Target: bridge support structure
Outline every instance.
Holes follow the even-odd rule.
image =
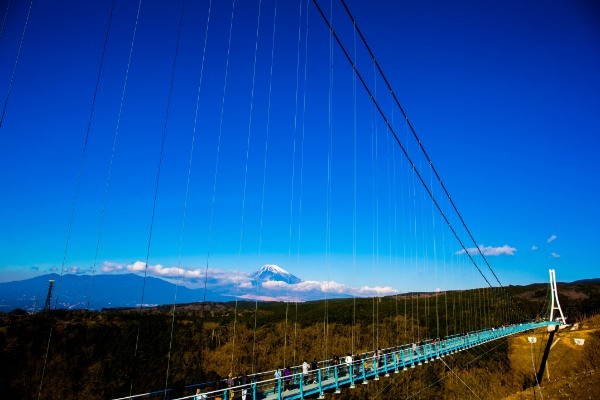
[[[562,324],[566,324],[566,320],[565,318],[559,302],[557,288],[555,269],[550,269],[549,271],[551,290],[551,303],[550,316],[549,320],[554,322],[554,312],[555,310],[560,313],[560,317],[557,316],[557,320]],[[549,325],[547,329],[556,329],[556,325]]]
[[[50,281],[49,279],[49,285],[46,299],[45,301],[44,312],[47,313],[50,311],[51,307],[51,302],[53,287],[55,281],[51,279]]]
[[[546,344],[543,356],[541,361],[540,366],[536,375],[536,381],[539,385],[540,384],[543,378],[543,376],[548,356],[553,342],[554,336],[558,328],[555,328],[549,332],[549,336],[547,341]]]
[[[538,384],[542,381],[545,368],[551,347],[553,343],[554,336],[560,327],[562,325],[566,324],[566,319],[564,315],[559,302],[558,295],[555,270],[550,268],[549,272],[551,291],[551,305],[549,321],[555,321],[554,312],[557,311],[561,315],[556,317],[556,321],[560,322],[560,325],[548,325],[549,335],[536,377]]]

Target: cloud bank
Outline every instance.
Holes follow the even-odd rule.
[[[455,253],[457,255],[466,254],[467,252],[471,255],[479,255],[479,249],[483,255],[486,256],[515,255],[514,254],[517,250],[516,248],[506,245],[498,247],[479,245],[478,248],[472,247],[474,248],[469,248],[465,251],[464,249],[460,250]]]
[[[256,286],[249,274],[245,272],[210,268],[189,269],[178,267],[166,267],[160,264],[146,266],[145,262],[138,261],[129,264],[109,262],[104,262],[100,269],[105,274],[119,273],[134,273],[139,274],[146,271],[149,276],[171,279],[184,279],[189,286],[196,286],[203,285],[206,278],[207,286],[220,288],[235,287],[239,289],[253,290]],[[277,295],[262,294],[257,299],[268,301],[297,301],[302,294],[315,293],[345,295],[351,295],[359,297],[385,296],[400,293],[397,289],[387,286],[370,286],[355,287],[332,281],[303,281],[295,284],[279,281],[265,281],[260,283],[263,289],[275,291]],[[240,298],[256,298],[256,294],[241,294]]]
[[[304,281],[294,284],[288,284],[287,282],[277,281],[267,281],[262,283],[261,287],[268,289],[289,292],[303,293],[314,292],[318,292],[334,294],[350,294],[359,297],[367,297],[392,295],[398,293],[399,291],[389,286],[385,287],[378,286],[372,287],[366,286],[358,287],[354,287],[332,281]]]
[[[550,243],[554,241],[557,237],[556,235],[552,235],[547,239],[547,243]]]
[[[251,280],[247,273],[239,271],[232,271],[209,268],[188,269],[179,267],[166,267],[160,264],[154,265],[147,265],[147,271],[148,275],[158,277],[175,279],[179,278],[184,279],[192,283],[207,281],[207,285],[216,286],[236,285],[238,284],[243,285],[250,282]],[[108,262],[104,262],[100,269],[104,273],[122,273],[126,272],[133,273],[141,273],[146,270],[146,263],[139,261],[129,264]]]

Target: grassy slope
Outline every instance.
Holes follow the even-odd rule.
[[[598,369],[600,365],[600,316],[596,316],[584,321],[577,330],[564,329],[558,332],[554,338],[554,343],[548,358],[547,368],[539,389],[536,385],[508,396],[506,399],[514,400],[538,398],[551,399],[600,399],[600,373]],[[539,339],[533,349],[537,369],[548,335],[544,332],[537,332],[533,335],[523,335],[513,338],[511,342],[510,358],[514,372],[523,376],[533,377],[530,344],[527,340],[527,336],[534,336]],[[574,338],[586,339],[583,346],[575,345]]]

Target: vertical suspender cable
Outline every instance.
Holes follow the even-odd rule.
[[[427,231],[428,225],[426,222],[426,216],[424,204],[425,204],[425,195],[423,190],[420,190],[420,208],[421,214],[421,234],[423,250],[423,256],[425,260],[428,260],[428,248]],[[422,337],[427,337],[427,332],[429,331],[428,316],[428,296],[426,292],[423,294],[424,306],[424,332]],[[428,268],[428,264],[424,262],[422,267],[425,274],[429,274]],[[419,163],[419,170],[423,170],[422,165],[422,161],[420,158]],[[432,194],[433,196],[433,188],[431,188]]]
[[[184,231],[187,207],[187,203],[189,190],[189,181],[191,166],[193,147],[193,143],[190,155],[190,160],[188,164],[188,174],[186,186],[186,190],[184,200],[184,207],[180,231],[179,251],[177,273],[177,281],[174,294],[172,309],[169,346],[167,361],[167,367],[165,376],[164,399],[166,400],[167,396],[167,392],[171,362],[172,348],[174,332],[175,316],[176,311],[177,295],[179,287],[179,281],[181,270],[181,259]],[[182,0],[178,28],[176,47],[170,86],[170,93],[173,83],[173,79],[175,71],[177,55],[178,51],[185,1]],[[165,122],[165,131],[166,129],[166,120]]]
[[[353,286],[355,286],[356,268],[357,242],[357,142],[357,109],[356,86],[356,74],[353,70],[352,75],[353,107],[353,206],[352,229],[352,268],[353,272],[352,277]],[[352,334],[351,353],[354,357],[355,351],[356,331],[356,295],[353,294]],[[354,57],[357,58],[356,47],[356,31],[353,30]]]
[[[374,174],[374,183],[375,189],[374,193],[375,199],[375,241],[374,252],[375,260],[374,267],[376,270],[375,276],[379,271],[379,151],[378,124],[374,114],[373,116],[374,134],[374,152],[375,158],[373,166]],[[375,330],[376,333],[375,338],[375,343],[374,350],[379,350],[379,303],[380,299],[376,294],[375,296]],[[374,73],[374,95],[377,99],[377,79]]]
[[[304,158],[304,151],[306,113],[307,103],[306,99],[307,85],[308,48],[309,18],[309,8],[310,2],[307,0],[306,5],[306,9],[305,16],[306,14],[305,42],[304,66],[303,93],[302,118],[302,130],[300,152],[300,183],[298,220],[297,243],[297,261],[299,265],[300,254],[301,234],[301,229],[303,197]],[[295,336],[296,332],[298,309],[298,305],[296,301],[295,308],[296,312],[295,319]]]
[[[194,121],[191,140],[190,151],[186,184],[185,198],[180,237],[179,260],[178,264],[180,267],[183,243],[183,236],[188,204],[190,180],[195,146],[198,118],[199,105],[203,79],[207,44],[211,13],[212,9],[212,0],[209,0],[206,25],[203,48],[200,72],[195,109]],[[204,304],[206,297],[206,292],[207,274],[205,274],[204,287],[204,296],[201,309],[201,330],[203,329],[204,321]],[[173,316],[171,334],[173,331],[174,311]]]
[[[249,155],[250,151],[251,135],[253,108],[255,84],[256,66],[258,43],[260,24],[261,1],[259,1],[259,7],[257,25],[254,57],[252,83],[248,129],[246,145],[245,165],[244,172],[243,194],[242,198],[239,242],[238,253],[238,275],[239,273],[239,266],[243,244],[243,237],[247,189]],[[232,347],[230,369],[230,373],[234,373],[233,372],[236,338],[238,299],[237,293],[239,288],[239,280],[236,286],[235,306],[234,317]]]
[[[161,173],[164,150],[164,146],[166,137],[171,103],[173,84],[179,47],[179,42],[183,11],[183,0],[182,2],[182,8],[180,16],[176,46],[172,66],[166,110],[161,141],[159,157],[156,176],[154,190],[149,234],[146,252],[146,256],[144,270],[144,283],[142,289],[141,301],[140,305],[143,306],[145,297],[145,290],[149,258],[151,246],[153,229],[155,217],[156,205]]]
[[[263,225],[264,205],[266,181],[266,177],[268,153],[268,148],[271,117],[271,111],[273,76],[274,57],[277,16],[277,0],[275,0],[273,19],[273,28],[271,46],[272,44],[269,77],[267,116],[265,139],[263,172],[262,194],[261,197],[260,237],[259,242],[259,259],[262,251],[262,235]],[[289,313],[289,301],[286,301],[285,323],[284,354],[286,353],[287,341],[288,313]],[[255,312],[257,311],[258,297],[255,302]],[[287,293],[289,294],[289,279],[288,277]],[[255,326],[254,333],[256,329],[256,324]]]
[[[188,178],[186,186],[186,193],[189,186],[189,181],[191,174],[191,166],[195,144],[195,140],[198,116],[201,89],[204,70],[206,52],[208,35],[212,8],[212,0],[209,0],[206,26],[201,65],[200,75],[196,102],[193,131],[192,136],[192,142],[190,152],[190,162],[188,172]],[[204,287],[203,298],[201,310],[201,322],[203,326],[204,320],[204,303],[206,300],[206,291],[208,262],[205,271]],[[204,329],[202,325],[200,329]],[[214,189],[213,191],[213,197],[214,195]]]
[[[443,226],[441,230],[442,238],[442,254],[444,255],[443,262],[443,275],[445,284],[443,290],[444,295],[444,299],[445,313],[444,312],[445,320],[445,336],[447,337],[449,334],[449,324],[448,303],[448,299],[447,295],[448,291],[448,278],[446,266],[446,251],[445,238],[444,229]]]
[[[296,147],[298,123],[299,82],[301,37],[302,15],[302,0],[299,1],[298,20],[297,55],[295,94],[294,121],[292,142],[293,146],[291,180],[290,213],[288,244],[288,265],[291,265],[291,250],[293,230],[293,213],[295,181],[296,165]],[[297,332],[296,319],[294,325],[294,337],[293,360],[292,364],[296,366],[296,355],[297,345],[296,336]],[[254,367],[254,343],[253,345],[253,369]],[[287,308],[290,304],[286,304],[286,322],[287,320]],[[297,302],[295,299],[296,309],[297,311]],[[256,330],[256,317],[254,330]]]
[[[252,85],[251,90],[250,110],[248,128],[248,152],[249,150],[249,146],[250,134],[252,123],[255,85],[256,67],[259,34],[260,30],[260,22],[262,7],[262,0],[259,0],[258,7],[257,26],[255,40],[255,45],[253,65]],[[256,285],[256,293],[254,315],[253,343],[252,356],[252,372],[254,375],[255,357],[255,349],[257,321],[259,283],[257,280]],[[266,165],[266,148],[265,151],[265,155],[263,175],[263,180],[261,208],[259,236],[259,261],[262,247],[262,232],[263,222],[264,200]],[[248,155],[247,153],[246,160],[246,169],[247,167]],[[236,299],[236,315],[237,313],[237,297]],[[233,348],[232,350],[232,366],[233,364]],[[240,253],[241,251],[241,242],[240,244]],[[234,338],[234,344],[235,342],[235,336]]]
[[[394,250],[394,269],[397,274],[398,272],[398,248],[397,205],[398,198],[397,197],[397,185],[396,166],[395,149],[391,149],[392,159],[392,170],[393,174],[392,178],[393,186],[393,197],[394,213],[393,211],[394,219],[394,233],[393,237],[394,239],[393,248],[390,242],[390,251]],[[397,292],[394,297],[395,297],[395,306],[396,332],[395,338],[393,344],[398,345],[400,342],[399,337],[400,327],[399,322],[398,299],[399,295]],[[392,125],[394,125],[394,115],[392,110]]]
[[[388,229],[388,270],[390,275],[392,275],[393,255],[393,240],[394,236],[392,234],[392,222],[395,222],[395,216],[392,212],[392,178],[390,170],[392,168],[391,163],[390,150],[391,145],[390,141],[391,139],[390,135],[386,135],[386,149],[388,193],[387,211]],[[394,319],[393,310],[390,306],[389,311],[389,324],[387,328],[383,327],[389,331],[393,331],[392,327],[392,323]],[[386,349],[396,342],[395,340],[391,342],[388,340],[385,345]],[[396,302],[395,306],[397,312],[397,296],[394,296]],[[392,126],[393,124],[393,112],[392,114]],[[391,152],[394,152],[393,148]],[[391,336],[387,335],[388,338]]]
[[[206,299],[207,279],[211,252],[212,236],[214,218],[214,214],[216,195],[216,189],[220,157],[220,150],[223,127],[224,113],[228,76],[230,57],[232,32],[235,10],[235,0],[233,0],[230,21],[227,52],[224,78],[223,91],[221,102],[220,116],[217,143],[215,166],[215,170],[213,178],[213,187],[211,205],[211,210],[209,222],[209,228],[207,244],[207,252],[205,272],[204,291],[203,303]]]
[[[407,252],[406,245],[407,237],[406,222],[407,224],[406,212],[405,179],[401,178],[401,190],[402,212],[402,240],[403,262],[403,275],[406,276]],[[404,341],[408,341],[409,336],[407,330],[408,325],[407,310],[408,300],[406,294],[408,291],[406,286],[405,288],[405,293],[403,301],[404,305]],[[400,156],[400,171],[404,174],[404,158]]]
[[[327,360],[328,348],[328,323],[329,277],[330,255],[331,233],[331,219],[332,175],[333,119],[333,64],[333,40],[332,33],[330,30],[329,37],[329,76],[328,99],[328,142],[327,165],[326,211],[326,236],[325,240],[326,262],[326,280],[324,316],[323,332],[324,342],[324,353],[323,360]],[[330,6],[331,16],[333,19],[333,0],[330,0]]]
[[[414,221],[413,230],[415,243],[414,244],[414,251],[415,249],[413,264],[415,276],[418,272],[418,265],[419,247],[417,219],[416,196],[416,186],[414,180],[416,170],[416,166],[412,172],[412,185],[413,192],[412,197],[413,201]],[[416,341],[420,341],[420,331],[419,308],[419,291],[417,288],[415,297],[416,303],[416,325],[417,331]],[[413,327],[414,330],[414,324]]]
[[[371,107],[371,127],[370,131],[371,137],[371,180],[372,189],[371,193],[372,209],[372,221],[371,244],[371,266],[375,276],[376,254],[376,217],[377,219],[376,210],[376,175],[375,171],[376,157],[375,140],[374,129],[375,119],[373,107]],[[372,350],[375,350],[376,320],[375,318],[376,296],[373,296],[372,301]]]
[[[109,187],[117,141],[120,124],[127,85],[129,73],[135,41],[139,19],[142,2],[142,0],[139,0],[136,15],[133,33],[129,51],[128,59],[122,91],[121,96],[120,103],[112,146],[111,155],[107,177],[105,195],[107,192]],[[134,358],[137,354],[138,343],[139,335],[139,325],[138,327],[138,331],[134,353]],[[133,380],[130,383],[130,396],[133,389]]]
[[[113,15],[115,3],[115,0],[113,0],[107,29],[104,42],[100,65],[98,72],[94,94],[84,141],[84,148],[80,164],[77,180],[75,197],[79,196],[78,195],[80,178],[82,170],[92,119],[95,106],[97,93],[103,65]],[[98,236],[97,238],[92,273],[90,279],[90,283],[86,307],[89,311],[90,305],[93,281],[95,275],[101,235],[108,191],[106,186],[101,213],[101,215]],[[72,210],[73,215],[74,210]]]
[[[211,204],[211,209],[209,221],[209,226],[207,242],[207,251],[204,278],[204,283],[202,305],[206,302],[208,274],[211,250],[213,225],[214,219],[214,213],[216,194],[216,189],[219,166],[220,154],[220,149],[222,133],[227,84],[231,45],[231,40],[235,6],[235,0],[233,0],[230,22],[228,42],[224,78],[223,91],[221,101],[220,117],[216,153],[215,166],[213,178],[213,186]],[[208,27],[210,19],[212,2],[209,3],[209,9],[206,34],[208,36]],[[204,313],[204,307],[202,307],[201,315],[203,323]],[[206,48],[206,35],[204,51]],[[203,54],[203,66],[204,64],[204,53]]]
[[[154,188],[151,216],[144,268],[144,278],[140,304],[140,308],[144,306],[145,294],[147,279],[148,265],[150,253],[155,216],[158,193],[164,152],[164,148],[170,111],[173,88],[173,84],[176,68],[179,50],[180,36],[183,15],[184,3],[182,0],[179,20],[177,37],[171,72],[167,102],[160,147],[159,157]],[[139,344],[141,326],[138,325],[136,340],[135,352],[134,357],[136,357]],[[172,341],[172,330],[171,333],[171,342],[169,348],[169,354],[167,368],[167,376],[165,384],[168,384],[168,376],[170,364],[170,353]],[[133,380],[130,387],[130,396],[133,388]],[[174,322],[174,317],[175,311],[173,307],[173,316],[172,325]]]
[[[434,291],[435,301],[436,325],[436,338],[441,336],[440,335],[439,307],[439,297],[440,293],[438,291],[438,281],[437,258],[436,233],[435,230],[435,214],[433,204],[431,204],[432,221],[433,241],[434,270],[434,277],[435,287]],[[433,187],[432,178],[430,174],[430,183],[433,191]]]

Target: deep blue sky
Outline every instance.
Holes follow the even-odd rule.
[[[251,271],[266,263],[277,264],[306,280],[331,280],[354,286],[390,286],[403,291],[475,286],[484,284],[436,213],[359,83],[354,91],[352,72],[335,42],[330,60],[330,37],[312,2],[279,1],[274,22],[275,1],[263,0],[257,42],[258,1],[236,1],[222,127],[220,121],[232,2],[216,1],[212,3],[180,262],[180,239],[208,8],[207,1],[185,3],[148,264],[193,269],[205,267],[209,249],[211,269]],[[556,268],[559,281],[598,277],[600,162],[600,8],[592,1],[395,2],[385,1],[347,1],[437,169],[478,243],[504,254],[487,256],[503,284],[547,281],[547,268]],[[126,265],[146,260],[156,179],[181,6],[175,1],[142,1],[119,127],[117,122],[138,1],[116,1],[63,269],[62,263],[82,152],[112,1],[37,1],[33,4],[0,133],[0,281],[18,279],[54,270],[90,272],[96,258],[97,273],[104,262]],[[360,45],[340,4],[333,2],[333,23],[398,133],[468,248],[473,246],[450,209],[418,149]],[[26,1],[1,2],[0,15],[6,18],[0,40],[0,102],[4,106],[30,2]],[[100,224],[114,133],[118,132],[102,228]],[[213,184],[217,154],[219,161],[212,210]],[[273,72],[271,76],[271,53],[274,26]],[[354,152],[354,118],[356,122],[356,158]],[[322,4],[329,16],[331,4]]]

